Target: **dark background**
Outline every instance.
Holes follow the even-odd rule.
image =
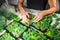
[[[6,1],[4,0],[0,0],[0,6]]]

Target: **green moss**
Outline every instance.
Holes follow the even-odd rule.
[[[58,34],[57,29],[52,26],[50,26],[50,28],[46,31],[48,32],[45,32],[46,35],[52,38],[56,36]]]
[[[5,32],[0,38],[0,40],[15,40],[15,38],[10,35],[10,34]]]
[[[6,25],[6,21],[7,21],[5,17],[4,16],[0,16],[0,32]]]
[[[42,32],[37,32],[34,30],[30,28],[29,28],[27,32],[24,32],[23,37],[24,40],[48,40],[45,38],[47,37],[43,35]]]
[[[26,27],[22,25],[17,22],[12,22],[9,26],[8,24],[7,30],[12,33],[15,37],[19,37],[24,31],[25,29],[26,31]]]
[[[45,16],[43,19],[36,23],[33,23],[33,24],[37,29],[41,29],[42,31],[46,29],[48,29],[48,28],[50,25],[52,21],[52,20],[51,16]]]
[[[9,10],[4,9],[0,9],[0,15],[2,15],[6,17],[7,19],[11,20],[17,17],[19,17],[13,13],[8,11]]]

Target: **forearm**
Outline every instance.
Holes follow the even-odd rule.
[[[56,0],[48,0],[48,3],[50,7],[50,9],[43,11],[41,11],[45,14],[44,15],[52,14],[50,13],[56,12]]]
[[[56,8],[50,8],[50,9],[42,11],[41,12],[45,15],[52,14],[50,13],[56,12]]]
[[[23,13],[25,12],[25,11],[21,3],[18,3],[18,8],[22,14]]]

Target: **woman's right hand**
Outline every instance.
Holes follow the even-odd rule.
[[[22,20],[22,21],[27,22],[31,21],[28,19],[30,19],[28,13],[27,12],[23,12],[22,14],[21,12]]]

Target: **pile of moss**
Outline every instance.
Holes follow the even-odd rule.
[[[8,25],[8,27],[6,29],[10,32],[16,37],[18,37],[26,30],[26,26],[24,26],[15,21]]]
[[[5,17],[4,16],[0,16],[0,30],[1,32],[6,25],[6,21],[7,21]]]

